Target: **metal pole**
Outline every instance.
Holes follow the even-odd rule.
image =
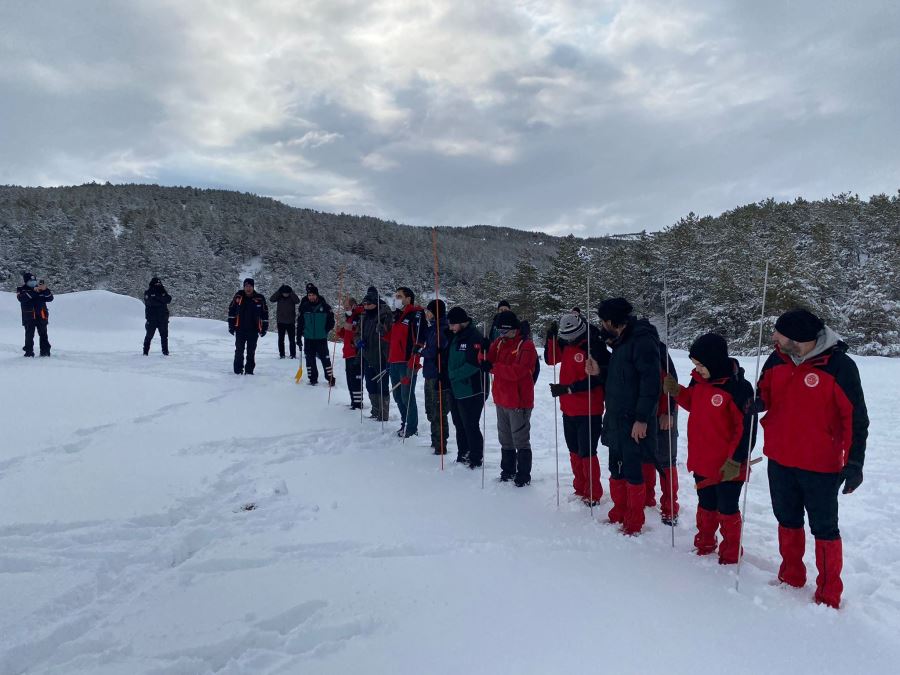
[[[739,549],[736,573],[735,590],[739,592],[740,580],[740,574],[743,556],[743,542],[746,517],[747,503],[751,472],[750,470],[752,447],[748,447],[747,462],[748,463],[746,481],[744,487],[743,503],[741,513],[741,532],[739,542]],[[763,331],[765,315],[769,262],[767,259],[765,265],[759,329],[754,382],[754,389],[758,384]],[[753,429],[748,436],[748,446],[753,435]],[[754,426],[757,419],[754,415]]]
[[[672,414],[672,408],[673,402],[671,396],[667,394],[667,403],[669,420],[668,433],[669,467],[670,514],[673,520],[671,527],[671,547],[675,548],[675,536],[674,483],[673,473],[677,470],[674,463],[673,450],[672,422],[674,418]],[[665,276],[664,279],[663,296],[664,308],[665,362],[667,376],[671,376],[671,372],[669,368],[669,321],[667,284]]]

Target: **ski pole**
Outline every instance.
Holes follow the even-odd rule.
[[[667,405],[669,420],[668,433],[669,467],[670,515],[673,520],[671,528],[671,547],[675,548],[675,536],[674,483],[673,472],[677,470],[673,460],[673,446],[672,421],[674,417],[672,414],[672,409],[673,401],[671,396],[667,394]],[[664,325],[665,345],[665,356],[666,372],[667,376],[671,376],[669,365],[670,360],[669,355],[670,344],[669,343],[669,330],[668,295],[666,278],[664,275],[663,282]]]
[[[332,360],[331,358],[332,368],[331,382],[330,380],[329,385],[327,403],[329,406],[333,387],[332,383],[334,380],[334,365],[336,362],[336,353],[337,341],[335,341],[333,347]],[[342,308],[343,285],[344,273],[344,268],[341,267],[339,278],[339,282],[338,305]]]
[[[746,517],[747,504],[751,473],[749,460],[752,452],[751,441],[753,434],[753,428],[748,436],[748,466],[746,479],[744,487],[743,502],[741,514],[741,531],[739,541],[738,559],[736,571],[735,590],[739,592],[740,580],[740,574],[743,556],[743,542]],[[764,278],[757,348],[754,383],[754,387],[758,387],[763,330],[765,315],[769,263],[766,259],[764,274]],[[754,428],[756,425],[756,415],[753,419]]]

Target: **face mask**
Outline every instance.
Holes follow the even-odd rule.
[[[37,280],[33,279],[31,279],[26,284],[28,288],[35,288],[38,284]]]
[[[391,308],[397,310],[402,309],[403,305],[401,299],[394,297],[391,301]]]

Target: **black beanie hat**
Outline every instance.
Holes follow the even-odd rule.
[[[161,280],[157,277],[152,277],[148,285],[153,286],[161,283]]]
[[[501,331],[517,330],[520,326],[520,322],[516,315],[511,311],[500,313],[495,325]]]
[[[250,285],[255,287],[255,283],[253,278],[247,278],[244,279],[243,285],[245,286],[249,284]]]
[[[728,354],[727,342],[722,336],[714,333],[707,333],[697,338],[692,344],[689,351],[689,356],[702,364],[710,372],[710,379],[720,379],[728,377],[733,373],[733,367],[732,362]]]
[[[307,283],[306,288],[306,293],[308,294],[312,294],[319,295],[319,291],[317,287],[312,283]]]
[[[441,299],[433,299],[428,304],[426,308],[432,315],[438,316],[442,319],[446,319],[446,303]]]
[[[782,314],[775,323],[775,329],[784,336],[797,342],[808,342],[815,341],[824,327],[824,323],[815,315],[804,309],[793,309]]]
[[[599,317],[603,320],[610,320],[616,325],[621,325],[625,323],[633,311],[633,307],[628,301],[620,297],[607,299],[601,302],[598,306],[597,310]]]
[[[466,311],[461,307],[456,306],[450,309],[447,315],[448,324],[461,324],[471,321]]]
[[[22,275],[23,277],[23,281],[26,283],[31,280],[34,279],[34,275],[32,273],[28,272],[23,272]]]
[[[508,301],[504,299],[499,301],[497,308],[498,310],[502,307],[505,307],[511,309],[511,305]]]
[[[378,304],[379,296],[377,289],[373,286],[369,286],[367,290],[366,294],[363,299],[363,304]]]

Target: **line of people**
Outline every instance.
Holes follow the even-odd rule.
[[[805,515],[815,539],[816,602],[837,608],[842,598],[842,542],[838,525],[838,493],[850,494],[862,484],[869,421],[858,371],[843,341],[815,315],[801,308],[783,313],[775,323],[774,348],[761,371],[755,392],[722,336],[710,332],[695,339],[688,352],[694,367],[687,387],[680,384],[667,348],[650,321],[638,318],[625,298],[610,298],[597,305],[598,328],[577,307],[546,326],[542,359],[555,370],[549,394],[558,401],[573,478],[574,496],[593,507],[604,497],[597,447],[601,442],[609,449],[609,520],[626,535],[638,535],[645,524],[645,508],[656,506],[655,484],[660,481],[660,521],[674,527],[679,517],[677,459],[678,407],[688,410],[687,462],[698,496],[694,545],[698,556],[718,552],[719,564],[736,564],[742,554],[740,496],[747,476],[760,413],[772,508],[778,524],[779,581],[794,587],[805,586]],[[519,320],[507,301],[500,301],[487,338],[462,306],[448,309],[441,298],[420,307],[411,288],[398,286],[389,306],[371,286],[360,303],[348,296],[336,314],[314,284],[307,284],[304,299],[285,284],[270,299],[276,304],[280,358],[285,358],[284,337],[288,338],[290,358],[296,358],[295,346],[304,347],[309,385],[318,384],[318,359],[330,387],[335,385],[327,338],[332,329],[341,342],[352,409],[363,409],[363,386],[369,395],[371,420],[388,421],[392,394],[400,415],[399,438],[418,435],[419,421],[415,390],[420,369],[424,378],[425,406],[434,454],[447,454],[450,420],[455,430],[456,460],[474,470],[484,463],[484,440],[480,425],[487,398],[493,394],[501,453],[499,481],[529,486],[532,468],[531,419],[540,364],[528,322]],[[228,331],[235,336],[234,373],[253,375],[257,340],[266,335],[269,325],[268,305],[249,277],[228,306]],[[54,297],[47,285],[26,272],[17,291],[25,334],[25,357],[34,356],[34,332],[40,336],[40,356],[50,356],[47,305]],[[163,354],[168,354],[168,306],[172,299],[155,276],[144,295],[146,323],[145,356],[158,330]]]

